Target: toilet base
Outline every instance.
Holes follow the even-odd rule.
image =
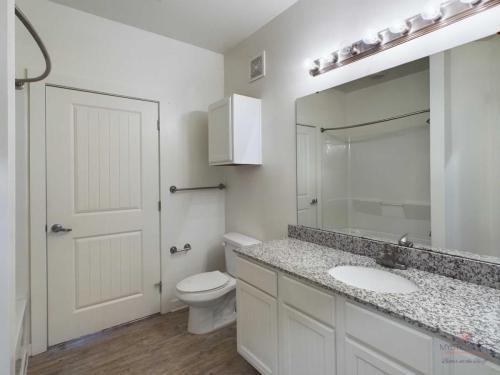
[[[230,325],[236,321],[236,294],[234,290],[230,292],[216,301],[212,305],[203,307],[189,306],[188,332],[194,334],[206,334]]]

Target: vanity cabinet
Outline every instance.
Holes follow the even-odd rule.
[[[209,165],[258,165],[262,164],[261,128],[261,100],[254,98],[234,94],[209,106],[208,115]]]
[[[352,302],[344,297],[327,293],[302,281],[260,265],[238,256],[236,262],[237,290],[237,351],[262,374],[299,375],[450,375],[500,375],[500,367],[480,357],[456,348],[453,344],[432,336],[401,321],[368,307]]]

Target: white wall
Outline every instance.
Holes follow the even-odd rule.
[[[485,255],[500,256],[499,246],[500,240],[500,150],[500,71],[497,64],[500,59],[500,36],[456,48],[445,53],[447,84],[446,88],[448,125],[445,129],[445,145],[442,149],[445,154],[446,165],[444,170],[446,195],[445,203],[446,219],[446,247],[454,249],[469,251]]]
[[[28,111],[27,90],[16,90],[15,96],[16,112],[16,218],[16,298],[28,299],[29,294],[29,191],[28,187],[29,181],[29,173],[28,158],[29,154],[28,129]]]
[[[310,77],[304,67],[305,58],[318,57],[338,47],[341,42],[358,40],[368,28],[380,29],[399,18],[403,18],[419,13],[423,7],[421,0],[342,1],[338,0],[301,0],[246,40],[225,54],[225,94],[233,92],[263,98],[263,166],[254,168],[229,167],[227,174],[228,189],[226,204],[227,230],[240,231],[261,239],[279,238],[286,234],[286,224],[296,223],[295,158],[295,99],[342,83],[459,45],[497,32],[500,6],[403,45],[318,77]],[[262,50],[266,50],[267,66],[267,77],[252,83],[248,83],[248,60]]]
[[[162,268],[164,288],[161,310],[166,311],[176,306],[174,292],[176,283],[187,275],[219,267],[224,259],[221,241],[225,228],[224,192],[217,191],[170,194],[167,189],[171,184],[180,187],[217,184],[224,180],[223,169],[208,167],[207,112],[208,105],[223,96],[223,56],[219,54],[85,13],[44,0],[19,0],[18,4],[31,20],[46,44],[53,61],[53,71],[47,82],[94,90],[157,100],[161,101],[161,177],[163,209],[162,214]],[[23,68],[29,68],[31,74],[39,73],[44,63],[23,29],[19,26],[17,40],[17,69],[20,75]],[[32,119],[43,118],[43,95],[32,99]],[[174,245],[181,247],[189,241],[194,249],[186,255],[172,257],[168,249]],[[35,318],[43,325],[43,310]],[[35,352],[43,343],[39,342],[34,345]],[[42,304],[44,299],[41,294],[36,296]],[[44,124],[39,122],[30,126],[40,127]],[[41,131],[37,128],[31,131]]]
[[[14,83],[14,0],[0,0],[0,252],[1,256],[0,267],[0,374],[14,374],[14,350],[15,294],[15,176],[15,106]]]

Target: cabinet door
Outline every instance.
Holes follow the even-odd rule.
[[[346,338],[345,341],[345,363],[346,375],[415,375],[421,373],[414,372],[394,362],[381,354],[370,349],[356,342]]]
[[[276,299],[238,279],[237,284],[237,348],[239,353],[263,375],[277,374],[277,307],[277,303]]]
[[[319,322],[283,303],[280,303],[279,311],[280,331],[280,374],[285,375],[335,375],[335,334],[333,329]]]
[[[232,113],[231,97],[228,97],[214,104],[209,107],[209,163],[214,163],[231,162],[233,158]]]

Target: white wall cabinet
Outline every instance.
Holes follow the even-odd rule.
[[[277,330],[277,303],[276,299],[241,280],[237,280],[237,349],[240,354],[262,374],[267,375],[277,374],[277,353],[278,349]]]
[[[473,354],[460,350],[453,345],[407,324],[359,304],[348,301],[345,297],[335,296],[286,275],[239,257],[236,262],[237,286],[237,332],[238,352],[262,374],[299,375],[433,375],[500,375],[500,367]]]
[[[208,114],[209,146],[209,165],[258,165],[262,164],[261,107],[261,100],[254,98],[234,94],[209,106]]]

